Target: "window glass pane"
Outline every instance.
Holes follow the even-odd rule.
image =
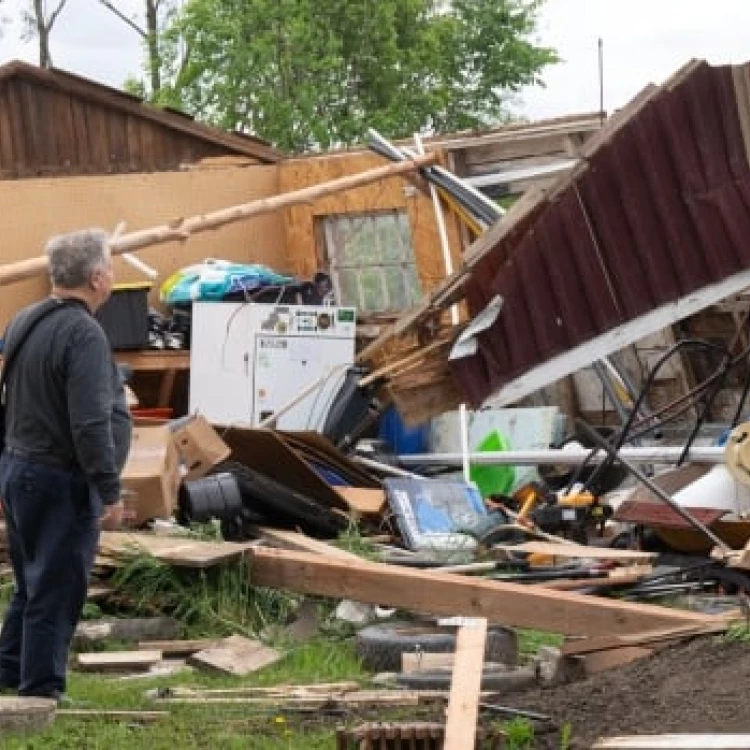
[[[362,301],[361,306],[364,311],[372,312],[384,309],[383,306],[385,302],[383,298],[383,274],[380,268],[361,269],[359,276],[362,292]]]
[[[416,304],[420,299],[422,295],[421,283],[420,282],[415,265],[413,264],[408,264],[404,270],[405,282],[408,290],[409,306]]]
[[[399,267],[390,267],[385,269],[386,281],[388,292],[388,309],[399,310],[410,306],[410,291],[407,286],[408,280],[408,275]]]
[[[341,299],[338,300],[339,304],[360,307],[362,302],[359,295],[358,272],[355,270],[342,270],[337,273]]]
[[[352,214],[340,216],[329,216],[324,218],[326,252],[337,278],[342,304],[352,304],[367,312],[405,309],[419,299],[419,287],[412,246],[409,220],[406,212],[399,210],[369,214]]]

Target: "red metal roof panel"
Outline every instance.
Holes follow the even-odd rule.
[[[583,167],[561,180],[538,211],[522,227],[502,240],[475,265],[464,292],[472,318],[497,294],[505,301],[495,324],[480,334],[477,354],[450,362],[453,375],[469,400],[476,405],[498,391],[499,401],[513,400],[539,387],[539,377],[524,385],[523,378],[531,371],[567,355],[555,372],[558,378],[585,364],[585,344],[596,340],[598,356],[626,345],[640,329],[658,320],[644,317],[671,304],[670,315],[680,317],[702,303],[694,294],[737,275],[737,285],[750,285],[742,274],[750,265],[750,110],[750,76],[747,68],[715,67],[702,63],[689,66],[665,85],[633,106],[633,113],[597,144]],[[743,135],[742,116],[749,122]]]

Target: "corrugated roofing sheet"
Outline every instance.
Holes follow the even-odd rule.
[[[472,318],[497,294],[505,300],[497,321],[480,335],[477,354],[450,362],[451,372],[469,401],[477,406],[493,394],[499,403],[512,401],[648,333],[716,301],[750,283],[750,66],[714,67],[695,61],[681,70],[669,82],[644,94],[614,117],[618,122],[596,134],[582,164],[560,182],[514,231],[489,250],[473,268],[464,290]]]

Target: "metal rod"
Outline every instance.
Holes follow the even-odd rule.
[[[473,453],[469,455],[470,462],[475,465],[533,465],[544,464],[574,466],[582,463],[591,453],[590,449],[535,449],[499,452]],[[619,449],[619,454],[625,459],[637,464],[676,464],[683,453],[683,447],[627,447]],[[436,465],[461,467],[463,456],[459,453],[445,453],[398,455],[399,463],[405,466],[429,466]],[[692,446],[686,457],[686,462],[706,464],[720,464],[725,462],[725,448],[710,446]],[[606,456],[600,453],[589,459],[594,463],[606,461]]]
[[[701,533],[714,544],[725,551],[731,551],[723,540],[676,502],[660,487],[648,477],[637,467],[627,460],[615,449],[595,430],[583,420],[576,420],[579,426],[594,443],[623,466],[651,491],[654,495],[671,508],[697,531]]]

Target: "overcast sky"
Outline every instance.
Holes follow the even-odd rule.
[[[649,82],[660,83],[690,58],[704,58],[713,63],[738,63],[750,60],[750,0],[557,0],[547,0],[540,19],[538,41],[556,49],[565,62],[547,69],[544,76],[546,87],[526,90],[515,111],[531,119],[536,119],[599,110],[598,38],[603,40],[605,109],[610,112],[626,103]],[[51,47],[54,65],[119,88],[129,74],[141,74],[142,50],[138,36],[95,0],[70,0],[53,33]],[[37,51],[33,42],[24,44],[18,40],[17,20],[20,8],[30,5],[30,0],[0,0],[0,11],[11,19],[0,41],[0,63],[15,58],[37,62]],[[137,16],[144,4],[143,0],[115,0],[122,11]]]

